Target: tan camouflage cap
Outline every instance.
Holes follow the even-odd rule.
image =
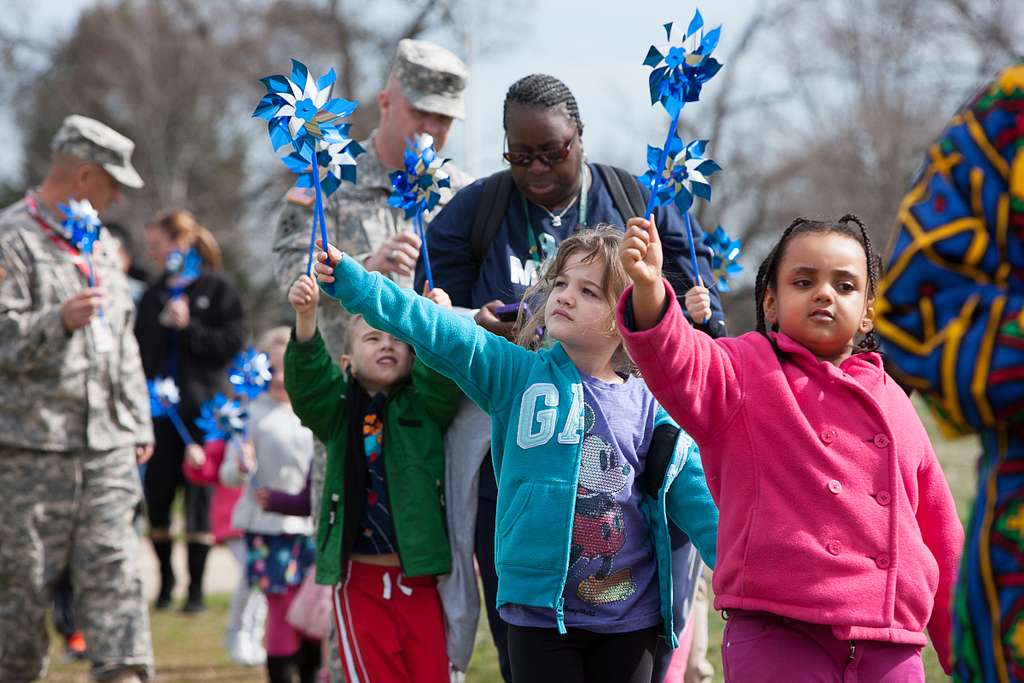
[[[101,166],[122,185],[132,188],[141,188],[144,184],[143,180],[131,163],[131,156],[135,146],[133,141],[104,124],[94,119],[79,115],[70,115],[64,120],[51,145],[52,152],[70,155]]]
[[[468,77],[468,72],[464,63],[450,51],[434,43],[409,39],[404,39],[399,42],[391,75],[398,81],[407,100],[415,109],[462,119],[466,113],[463,95]]]

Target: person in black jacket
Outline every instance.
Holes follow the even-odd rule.
[[[222,388],[227,364],[242,347],[244,334],[242,305],[236,289],[220,274],[221,254],[215,239],[188,211],[174,210],[158,215],[147,228],[146,237],[151,258],[165,269],[157,281],[146,290],[139,305],[136,333],[147,379],[159,376],[174,377],[181,396],[178,412],[198,443],[202,438],[194,423],[202,403]],[[169,608],[175,578],[171,563],[172,538],[169,532],[172,502],[179,487],[184,489],[189,579],[188,597],[182,611],[191,612],[204,610],[202,586],[203,572],[212,539],[209,516],[209,489],[186,482],[181,465],[187,448],[169,420],[154,420],[156,451],[145,472],[144,483],[152,543],[160,564],[161,582],[156,609]]]

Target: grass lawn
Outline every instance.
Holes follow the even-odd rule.
[[[161,683],[200,681],[236,682],[265,680],[262,669],[247,669],[233,665],[222,648],[223,627],[227,617],[227,596],[212,596],[210,609],[201,615],[186,616],[173,612],[152,613],[152,624],[159,679]],[[975,483],[975,462],[980,447],[973,438],[950,441],[942,440],[930,417],[919,404],[919,411],[932,439],[957,502],[962,519],[966,521]],[[495,653],[484,620],[477,634],[477,646],[467,678],[468,683],[496,683],[500,681]],[[60,682],[83,681],[88,667],[84,663],[69,664],[61,662],[61,650],[54,643],[51,672],[47,680]],[[723,621],[718,613],[712,612],[710,627],[711,637],[709,656],[716,669],[716,680],[721,681],[721,663],[720,652]],[[929,647],[925,653],[928,682],[946,680],[938,665],[933,651]]]

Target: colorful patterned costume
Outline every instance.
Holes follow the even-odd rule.
[[[927,161],[900,207],[898,231],[877,306],[877,326],[896,377],[923,394],[947,434],[979,433],[983,444],[977,498],[970,519],[954,610],[954,678],[960,681],[1024,681],[1024,63],[1008,68],[955,115],[937,142],[929,149]]]

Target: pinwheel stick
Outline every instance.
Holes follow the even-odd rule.
[[[695,281],[698,285],[703,286],[702,278],[699,270],[692,232],[692,224],[689,209],[683,212],[685,220],[687,240],[688,244],[692,270],[694,275]]]
[[[87,268],[87,278],[90,289],[96,287],[96,281],[92,258],[90,253],[85,253],[84,256]]]
[[[679,117],[678,111],[674,116],[668,130],[662,149],[659,168],[660,174],[652,177],[651,184],[651,192],[645,212],[645,217],[650,217],[655,207],[659,187],[666,180],[663,174],[666,162],[669,147],[672,137],[677,132]]]
[[[417,211],[414,217],[414,224],[421,242],[421,248],[425,275],[428,291],[434,289],[434,285],[428,251],[423,218],[423,209],[421,206]]]
[[[323,244],[328,244],[323,203],[323,193],[319,173],[315,151],[314,149],[312,160],[312,168],[311,172],[314,186],[314,202],[315,208],[308,255],[306,275],[312,277],[316,236],[318,222],[320,235]]]
[[[174,406],[172,404],[167,411],[168,416],[185,445],[196,445]]]

